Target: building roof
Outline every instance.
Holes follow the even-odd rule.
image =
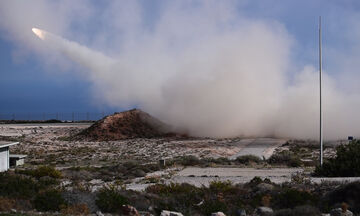
[[[9,158],[15,158],[22,159],[27,157],[27,155],[15,154],[9,154]]]
[[[5,141],[0,141],[0,148],[3,148],[14,145],[19,144],[19,142],[15,142]]]

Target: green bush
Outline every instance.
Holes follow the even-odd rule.
[[[209,163],[224,165],[230,165],[234,162],[233,161],[225,157],[220,157],[218,158],[207,158],[203,159],[206,163],[211,164]]]
[[[8,172],[4,172],[6,173],[0,173],[0,196],[16,198],[30,198],[35,195],[40,188],[38,184],[32,179],[28,177],[16,175]]]
[[[262,160],[258,157],[254,155],[242,155],[244,156],[240,156],[236,158],[236,161],[241,164],[245,164],[247,165],[251,163],[260,163],[261,161]]]
[[[337,147],[336,157],[324,162],[322,168],[321,166],[317,166],[314,172],[315,176],[338,177],[356,177],[360,176],[360,141],[353,141],[346,145],[341,145]]]
[[[360,212],[360,182],[358,181],[359,182],[354,182],[344,185],[341,186],[330,192],[324,197],[322,201],[323,201],[322,205],[324,210],[330,210],[325,207],[339,205],[343,202],[344,202],[350,205],[350,210],[354,213],[359,214]]]
[[[202,200],[203,193],[201,189],[189,184],[185,183],[181,184],[175,183],[170,183],[169,185],[163,184],[158,184],[152,185],[146,188],[146,192],[149,193],[159,195],[157,199],[153,199],[155,210],[159,215],[162,210],[167,209],[169,210],[181,212],[186,215],[193,215],[194,207],[198,203]]]
[[[318,201],[318,198],[310,193],[305,191],[298,191],[300,190],[285,188],[281,193],[276,196],[273,197],[273,201],[275,206],[280,209],[287,208],[293,208],[297,206],[306,205],[316,205]]]
[[[320,216],[321,214],[321,212],[315,207],[306,205],[304,206],[298,206],[293,209],[283,209],[276,211],[275,210],[274,216]]]
[[[292,167],[298,167],[302,165],[302,162],[298,156],[293,153],[289,151],[281,151],[281,152],[274,154],[268,159],[268,162],[271,164],[282,165],[286,165]]]
[[[62,178],[62,173],[54,168],[55,167],[47,166],[40,166],[34,170],[18,170],[15,172],[22,174],[29,175],[36,178],[40,178],[46,176],[54,178]]]
[[[184,166],[191,166],[202,165],[204,162],[195,156],[191,155],[187,156],[185,156],[180,158],[177,162],[178,163]]]
[[[227,180],[229,181],[211,181],[209,185],[209,190],[214,193],[216,193],[220,192],[225,193],[231,191],[234,187],[231,182],[231,181]]]
[[[201,212],[205,215],[210,215],[215,212],[222,212],[226,213],[228,210],[227,204],[224,202],[217,199],[213,199],[215,200],[206,200],[201,208]]]
[[[171,183],[168,185],[164,184],[160,184],[150,185],[150,186],[146,188],[146,192],[151,193],[162,195],[166,195],[175,194],[185,193],[189,194],[193,192],[198,192],[199,190],[199,189],[192,185],[185,183],[180,184],[178,183]]]
[[[65,207],[67,203],[66,202],[62,196],[60,191],[58,190],[49,190],[38,194],[35,198],[33,202],[33,203],[35,207],[38,211],[59,211],[64,205]]]
[[[97,195],[96,204],[99,207],[101,211],[110,213],[114,213],[118,211],[122,205],[128,204],[128,202],[127,198],[120,194],[121,190],[117,187],[113,185],[109,185],[102,188],[101,188]]]

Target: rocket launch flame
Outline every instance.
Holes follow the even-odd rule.
[[[33,33],[41,39],[44,40],[45,38],[45,32],[37,28],[32,28]]]

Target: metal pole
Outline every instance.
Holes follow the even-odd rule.
[[[321,45],[322,41],[321,32],[321,15],[319,18],[319,77],[320,95],[320,134],[319,133],[320,141],[320,164],[322,167],[323,163],[323,122],[322,103],[322,50]]]

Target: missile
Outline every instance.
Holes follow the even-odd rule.
[[[41,39],[44,40],[45,38],[45,36],[46,32],[37,28],[32,28],[33,33]]]
[[[38,28],[32,28],[32,32],[43,41],[45,42],[47,46],[54,50],[59,51],[67,56],[74,61],[82,65],[91,69],[99,68],[103,67],[107,65],[108,66],[113,65],[116,61],[100,52],[91,49],[85,46],[73,41],[68,40],[59,36]]]

